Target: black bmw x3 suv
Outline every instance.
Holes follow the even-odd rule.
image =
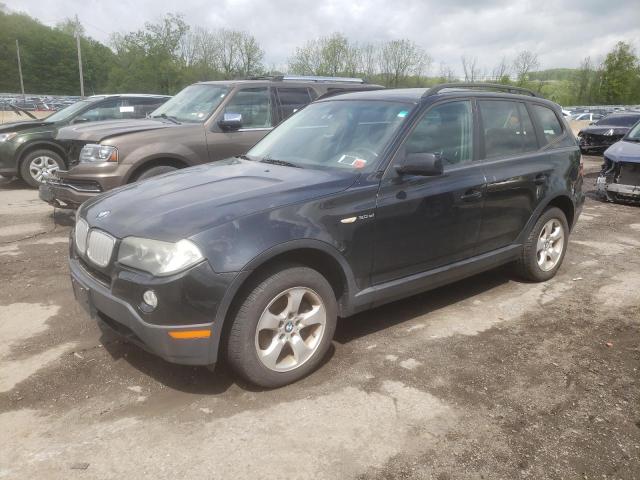
[[[242,156],[186,169],[116,189],[81,205],[70,245],[70,267],[75,296],[101,324],[170,362],[208,366],[223,358],[244,378],[263,387],[276,387],[298,380],[317,367],[330,346],[338,319],[512,262],[522,276],[531,281],[546,281],[555,275],[564,258],[570,232],[583,208],[582,169],[579,147],[558,106],[526,90],[487,84],[447,84],[427,89],[384,90],[346,94],[314,102],[292,116]]]

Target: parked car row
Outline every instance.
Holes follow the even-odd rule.
[[[66,126],[113,119],[142,118],[168,100],[171,97],[156,95],[103,95],[93,96],[75,103],[41,120],[36,119],[0,125],[0,175],[7,177],[18,176],[31,186],[38,187],[46,176],[68,167],[67,155],[62,144],[56,140],[57,134]]]
[[[223,360],[249,382],[270,388],[294,382],[318,368],[330,346],[338,319],[460,279],[499,265],[514,263],[519,274],[530,281],[544,281],[556,275],[566,253],[568,238],[583,206],[581,154],[559,106],[526,89],[484,84],[446,84],[428,89],[386,90],[360,83],[339,83],[334,80],[266,79],[252,81],[206,82],[190,86],[153,112],[150,119],[67,126],[57,133],[71,167],[40,187],[41,197],[53,204],[79,205],[71,240],[69,264],[75,297],[101,326],[174,363],[209,366]],[[161,174],[140,182],[143,171]]]
[[[580,130],[577,135],[581,150],[584,154],[602,153],[613,144],[621,140],[631,129],[636,124],[640,121],[640,112],[625,112],[607,115],[603,118]]]

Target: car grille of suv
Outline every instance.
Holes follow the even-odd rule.
[[[87,257],[96,265],[103,268],[107,266],[111,259],[116,240],[114,237],[102,231],[93,229],[89,233],[87,244]]]

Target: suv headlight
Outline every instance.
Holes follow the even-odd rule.
[[[6,133],[0,133],[0,142],[5,142],[10,140],[15,137],[18,133],[16,132],[10,132]]]
[[[87,144],[82,149],[79,156],[79,161],[82,163],[109,162],[118,162],[118,153],[117,148],[113,146],[94,144]]]
[[[175,243],[166,242],[135,237],[127,237],[121,242],[118,255],[118,263],[148,272],[155,276],[167,276],[184,270],[204,260],[203,256],[198,247],[192,242],[188,240],[181,240]]]

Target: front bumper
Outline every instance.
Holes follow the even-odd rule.
[[[42,200],[58,208],[67,208],[76,209],[84,202],[104,192],[122,185],[128,177],[130,165],[105,162],[101,164],[79,164],[70,170],[57,172],[56,177],[47,179],[41,186],[39,195]]]
[[[181,275],[167,279],[154,279],[147,275],[121,270],[110,279],[96,271],[83,260],[73,253],[73,242],[71,242],[69,263],[73,290],[77,301],[98,323],[146,350],[172,363],[191,365],[210,365],[216,362],[222,323],[216,316],[219,304],[235,274],[214,274],[206,262]],[[146,315],[140,308],[140,299],[143,291],[150,288],[157,292],[159,299],[158,311]],[[175,332],[195,331],[210,331],[208,338],[174,338]]]

